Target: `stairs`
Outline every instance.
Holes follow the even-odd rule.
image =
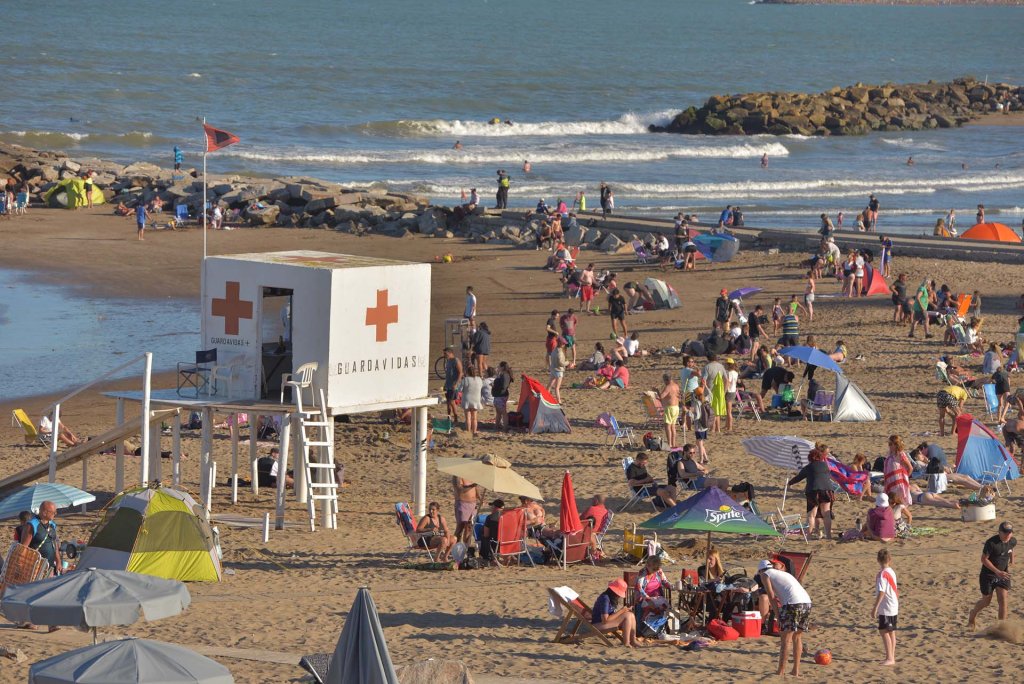
[[[319,409],[316,404],[303,407],[301,399],[301,390],[295,392],[299,431],[298,437],[302,448],[306,483],[308,488],[307,501],[310,529],[315,531],[317,506],[321,507],[323,525],[329,529],[337,529],[338,497],[338,486],[335,468],[333,434],[333,418],[327,414],[324,392],[321,388],[318,392],[319,400]]]

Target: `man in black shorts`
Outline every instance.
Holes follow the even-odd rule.
[[[1000,524],[997,535],[991,537],[985,542],[981,559],[982,566],[979,578],[980,589],[982,596],[970,612],[967,625],[968,629],[975,629],[975,621],[979,612],[990,604],[993,592],[995,593],[998,605],[998,620],[1006,620],[1008,613],[1008,594],[1011,587],[1011,575],[1008,569],[1012,563],[1012,554],[1017,541],[1013,536],[1013,528],[1011,523],[1005,521]]]
[[[615,336],[617,328],[616,324],[617,322],[621,325],[622,335],[624,338],[628,336],[628,330],[625,322],[626,308],[626,302],[624,297],[616,287],[610,294],[608,300],[609,314],[611,319],[612,333]]]
[[[780,386],[784,384],[792,383],[795,378],[795,374],[782,366],[773,366],[762,375],[761,392],[761,398],[763,399],[769,390],[779,391]]]

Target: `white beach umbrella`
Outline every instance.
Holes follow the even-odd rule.
[[[742,443],[747,452],[773,466],[790,471],[798,471],[808,463],[808,454],[814,447],[814,443],[803,438],[792,436],[763,436],[744,439]],[[784,509],[788,490],[788,477],[784,490],[781,508]]]

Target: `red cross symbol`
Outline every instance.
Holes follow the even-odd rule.
[[[387,325],[398,322],[398,305],[388,305],[388,290],[384,290],[377,290],[376,299],[376,307],[370,307],[366,309],[365,326],[376,326],[376,342],[382,342],[387,341],[388,335]]]
[[[211,310],[213,316],[219,316],[224,318],[225,335],[239,335],[239,319],[253,319],[253,301],[240,300],[240,283],[236,281],[227,281],[225,287],[225,298],[213,298]]]

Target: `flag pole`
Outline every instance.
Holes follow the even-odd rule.
[[[201,210],[203,218],[203,261],[205,262],[207,255],[207,214],[206,210],[207,196],[207,163],[208,143],[205,132],[206,118],[203,117],[204,130],[203,165],[203,201]]]
[[[204,115],[203,121],[203,205],[201,209],[203,217],[203,251],[200,272],[200,328],[201,340],[199,349],[206,349],[205,290],[205,263],[207,256],[207,236],[206,232],[207,224],[207,218],[205,209],[207,188],[207,164],[208,142],[205,129],[206,119]]]

